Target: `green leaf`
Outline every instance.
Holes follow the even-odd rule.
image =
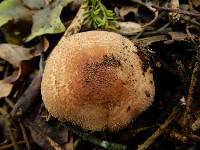
[[[38,36],[45,34],[51,34],[60,33],[65,31],[65,27],[62,23],[60,19],[60,15],[63,7],[63,5],[59,4],[58,5],[52,8],[53,7],[48,7],[44,9],[37,12],[33,17],[33,22],[32,31],[31,35],[27,37],[26,41],[29,41]]]
[[[47,4],[48,6],[48,2],[44,2],[47,0],[22,0],[23,4],[32,9],[40,9],[46,7]]]
[[[18,21],[16,20],[21,19],[30,18],[31,14],[31,12],[26,8],[22,6],[19,0],[5,0],[0,3],[0,27],[7,23],[8,21],[13,20]]]

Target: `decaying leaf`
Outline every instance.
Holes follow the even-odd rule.
[[[36,37],[41,35],[46,34],[60,33],[65,31],[65,27],[62,23],[59,16],[60,16],[61,11],[64,6],[62,3],[57,3],[59,4],[54,4],[56,5],[52,7],[53,4],[50,6],[42,10],[39,10],[33,17],[33,21],[32,32],[30,36],[28,36],[27,41],[29,41]]]
[[[62,150],[61,145],[60,147],[58,143],[57,143],[51,138],[43,132],[41,128],[39,128],[36,124],[29,121],[26,121],[26,125],[29,129],[31,133],[31,135],[34,141],[39,145],[45,149],[51,149],[58,150]]]
[[[35,55],[36,54],[32,54],[33,49],[31,48],[24,48],[24,47],[12,44],[0,44],[0,58],[1,58],[7,61],[11,64],[12,64],[14,68],[15,68],[19,67],[22,60],[28,60],[34,57]]]
[[[132,13],[137,14],[138,12],[138,7],[126,6],[122,6],[119,10],[120,17],[124,20],[126,15],[129,15],[127,14]]]
[[[73,136],[71,136],[69,142],[65,143],[64,146],[64,150],[74,150],[74,141]]]
[[[5,0],[0,3],[0,27],[7,23],[8,21],[13,20],[17,21],[19,19],[29,19],[31,15],[31,12],[26,8],[22,6],[20,1],[18,0]]]
[[[52,34],[57,33],[64,32],[65,28],[60,19],[60,15],[63,8],[65,6],[72,2],[72,0],[57,0],[50,2],[52,1],[42,0],[33,0],[35,1],[25,0],[22,1],[18,0],[4,0],[4,1],[0,3],[0,27],[4,25],[9,21],[28,20],[33,23],[31,31],[31,35],[27,37],[26,41],[29,41],[38,36],[45,34]]]
[[[0,80],[0,98],[5,97],[9,95],[12,89],[13,85],[18,79],[23,78],[29,74],[33,69],[35,64],[33,59],[38,56],[40,55],[41,51],[46,51],[49,45],[48,41],[45,39],[35,47],[38,47],[36,48],[27,48],[20,46],[12,44],[0,44],[0,58],[1,58],[7,61],[12,65],[15,70],[11,75],[2,80]]]
[[[137,33],[142,31],[143,29],[141,25],[137,23],[133,22],[118,22],[120,21],[116,22],[116,25],[120,28],[116,31],[119,33],[125,35],[133,35]]]
[[[25,5],[30,8],[33,9],[40,9],[46,7],[48,4],[49,6],[49,3],[53,0],[33,0],[35,1],[31,0],[22,0],[24,4]]]
[[[53,126],[51,126],[42,119],[41,116],[37,116],[39,117],[36,117],[35,121],[32,121],[27,119],[26,121],[26,125],[29,129],[31,133],[31,135],[34,141],[43,148],[46,149],[53,149],[51,148],[58,150],[63,150],[60,145],[62,145],[68,141],[68,130],[65,128]]]
[[[174,40],[180,41],[186,39],[188,37],[187,34],[186,34],[182,32],[168,32],[168,33],[173,41]]]
[[[200,1],[198,0],[190,0],[191,2],[194,6],[195,7],[199,7],[200,5]]]
[[[0,80],[0,98],[5,97],[9,95],[12,89],[13,85],[3,80]]]

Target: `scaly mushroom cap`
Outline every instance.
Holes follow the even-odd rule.
[[[67,121],[80,126],[85,129],[99,131],[103,130],[114,131],[118,130],[127,126],[129,123],[150,106],[154,98],[155,91],[152,72],[149,67],[145,72],[142,68],[143,64],[137,53],[137,49],[132,42],[120,35],[115,33],[103,31],[90,31],[76,34],[62,39],[53,51],[46,63],[41,88],[43,101],[49,113],[60,120]]]

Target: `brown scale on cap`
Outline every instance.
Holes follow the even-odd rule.
[[[48,111],[55,117],[63,121],[67,121],[80,126],[85,129],[99,131],[103,130],[116,131],[125,127],[140,114],[150,106],[154,98],[155,91],[152,73],[150,67],[144,72],[142,68],[143,63],[137,54],[137,49],[132,42],[120,35],[115,33],[103,31],[90,31],[73,35],[67,38],[63,38],[55,48],[47,61],[44,73],[41,87],[43,100]]]

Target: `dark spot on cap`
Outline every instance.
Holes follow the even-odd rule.
[[[131,106],[128,106],[127,111],[128,113],[131,109]]]
[[[149,97],[150,97],[150,93],[149,92],[145,90],[146,91],[144,91],[146,96]]]
[[[119,67],[121,64],[120,60],[114,57],[113,53],[111,56],[105,55],[103,57],[103,61],[98,65],[110,66],[115,67]]]

